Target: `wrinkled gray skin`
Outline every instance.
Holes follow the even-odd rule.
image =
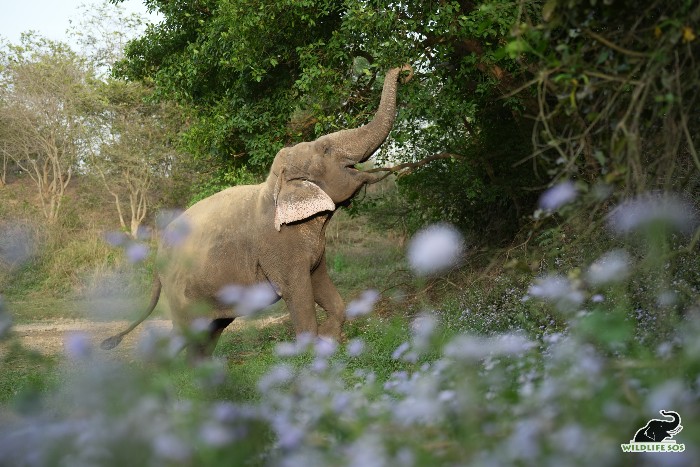
[[[217,296],[223,287],[232,284],[243,285],[268,284],[277,296],[285,300],[297,336],[304,333],[339,339],[344,318],[345,304],[328,275],[325,257],[325,230],[337,206],[350,200],[362,186],[382,176],[358,171],[353,166],[367,160],[387,138],[395,120],[397,82],[402,71],[410,72],[403,82],[410,80],[412,69],[407,65],[387,71],[379,108],[371,122],[359,128],[340,131],[281,150],[276,156],[266,181],[258,185],[232,187],[196,203],[171,224],[168,229],[184,220],[191,229],[183,244],[174,247],[160,246],[159,263],[167,266],[155,277],[151,303],[145,315],[123,332],[103,342],[102,348],[112,348],[120,342],[122,337],[148,316],[157,303],[162,285],[175,324],[184,330],[198,317],[212,317],[208,341],[201,344],[198,350],[200,354],[211,354],[221,332],[236,316],[236,311],[220,302]],[[328,317],[318,326],[314,304],[321,305]],[[206,304],[211,311],[205,315],[193,311],[199,304]]]

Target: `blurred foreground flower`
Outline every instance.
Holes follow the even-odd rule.
[[[380,296],[379,292],[373,289],[369,289],[362,292],[361,296],[357,299],[350,302],[347,307],[346,312],[346,316],[350,319],[369,314],[373,309]]]
[[[414,344],[418,350],[425,350],[429,347],[430,341],[438,325],[438,321],[433,313],[423,312],[416,317],[411,324]]]
[[[169,246],[178,246],[182,244],[190,234],[192,229],[190,224],[185,217],[180,216],[183,211],[177,210],[167,210],[158,212],[156,223],[158,228],[161,233],[161,240],[164,245]]]
[[[578,194],[574,183],[567,180],[551,187],[542,194],[539,200],[538,204],[541,209],[545,211],[554,211],[567,204],[572,202],[577,198]]]
[[[443,271],[457,264],[464,250],[464,241],[460,231],[448,224],[434,224],[417,232],[412,239],[408,247],[408,259],[411,267],[418,276],[425,276],[435,274]]]
[[[0,339],[2,339],[8,335],[12,326],[12,319],[10,315],[6,310],[3,297],[0,294]]]
[[[444,352],[445,356],[461,360],[480,360],[489,356],[510,355],[519,355],[535,347],[535,344],[523,336],[516,334],[505,334],[494,337],[484,337],[465,334],[459,335],[446,345]]]
[[[65,336],[64,343],[64,351],[69,358],[73,360],[83,360],[88,358],[91,356],[93,348],[88,335],[82,332],[72,332]]]
[[[553,302],[560,311],[566,311],[579,305],[583,302],[584,296],[582,292],[575,287],[570,280],[563,276],[559,275],[548,275],[539,278],[531,285],[528,291],[529,296],[535,297],[543,300]]]
[[[183,337],[168,330],[151,326],[147,326],[143,333],[141,334],[137,344],[137,351],[140,357],[145,361],[158,362],[166,362],[171,360],[185,347],[186,343]]]
[[[235,306],[236,313],[241,316],[246,316],[251,315],[271,305],[277,301],[279,297],[271,285],[267,283],[259,283],[251,286],[244,286],[233,284],[226,285],[219,290],[217,294],[217,298],[222,304],[230,306]]]
[[[128,240],[128,236],[124,232],[116,231],[112,231],[104,233],[104,240],[110,245],[114,247],[119,247],[124,245]]]
[[[629,254],[623,250],[613,250],[603,255],[591,264],[586,274],[586,278],[591,285],[600,285],[612,282],[618,282],[623,280],[629,275],[630,259]]]
[[[36,250],[36,238],[34,232],[28,225],[20,223],[12,223],[10,224],[0,224],[0,265],[5,264],[11,266],[20,266],[31,258],[34,254]]]
[[[655,224],[662,224],[686,234],[691,233],[698,225],[697,209],[688,201],[674,194],[667,193],[663,194],[642,195],[618,205],[611,213],[608,218],[608,223],[611,229],[619,233],[626,233],[645,228]]]
[[[364,341],[360,338],[356,338],[351,340],[347,343],[347,352],[349,356],[354,357],[358,356],[364,351],[365,345]]]
[[[128,261],[132,263],[136,263],[140,262],[144,260],[148,257],[149,251],[148,245],[138,242],[132,242],[127,245],[125,252]]]

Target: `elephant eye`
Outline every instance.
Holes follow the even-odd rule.
[[[319,148],[318,148],[322,156],[328,156],[331,152],[331,146],[328,142],[325,142],[321,143]]]

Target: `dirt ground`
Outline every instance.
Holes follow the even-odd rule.
[[[128,327],[129,321],[116,321],[100,322],[77,319],[59,319],[57,320],[49,320],[26,324],[19,324],[12,327],[13,336],[19,339],[23,346],[45,355],[54,355],[64,353],[66,339],[75,333],[81,333],[87,336],[93,349],[98,352],[107,352],[128,358],[133,356],[141,335],[150,329],[156,329],[160,331],[167,332],[173,328],[170,320],[160,319],[147,320],[125,337],[119,346],[109,351],[104,351],[99,348],[100,343],[105,339],[120,332]],[[286,315],[266,318],[253,320],[237,319],[223,332],[227,333],[234,332],[248,326],[262,327],[287,319]],[[7,351],[8,344],[0,342],[0,357]]]

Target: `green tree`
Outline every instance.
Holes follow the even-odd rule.
[[[148,0],[145,4],[160,11],[165,19],[127,47],[126,59],[115,70],[121,76],[153,82],[159,96],[173,99],[194,109],[195,117],[187,136],[188,149],[200,160],[215,160],[226,172],[246,170],[263,173],[278,150],[283,146],[342,128],[357,126],[367,122],[378,101],[382,72],[405,62],[413,65],[418,78],[402,92],[403,104],[389,145],[379,160],[398,159],[411,162],[438,153],[450,153],[461,157],[413,172],[402,189],[419,199],[426,212],[415,214],[416,222],[426,221],[422,214],[438,215],[437,203],[450,205],[450,220],[482,230],[486,219],[503,219],[511,227],[530,206],[534,195],[525,189],[535,184],[532,165],[523,165],[515,172],[511,166],[529,154],[531,121],[523,117],[524,110],[536,107],[536,100],[528,97],[505,97],[529,80],[526,67],[503,51],[510,38],[511,26],[535,6],[507,0],[410,2],[322,1],[176,1]]]
[[[543,7],[541,15],[519,23],[514,31],[516,37],[507,48],[513,56],[537,66],[538,72],[533,76],[540,108],[535,112],[537,124],[533,133],[535,145],[533,154],[549,168],[551,176],[576,178],[590,185],[598,183],[608,188],[594,193],[614,193],[622,197],[652,190],[675,190],[697,195],[700,187],[700,159],[698,155],[697,135],[700,131],[700,114],[697,89],[700,84],[700,41],[696,36],[700,19],[700,3],[690,0],[625,2],[598,2],[591,0],[549,0]]]

